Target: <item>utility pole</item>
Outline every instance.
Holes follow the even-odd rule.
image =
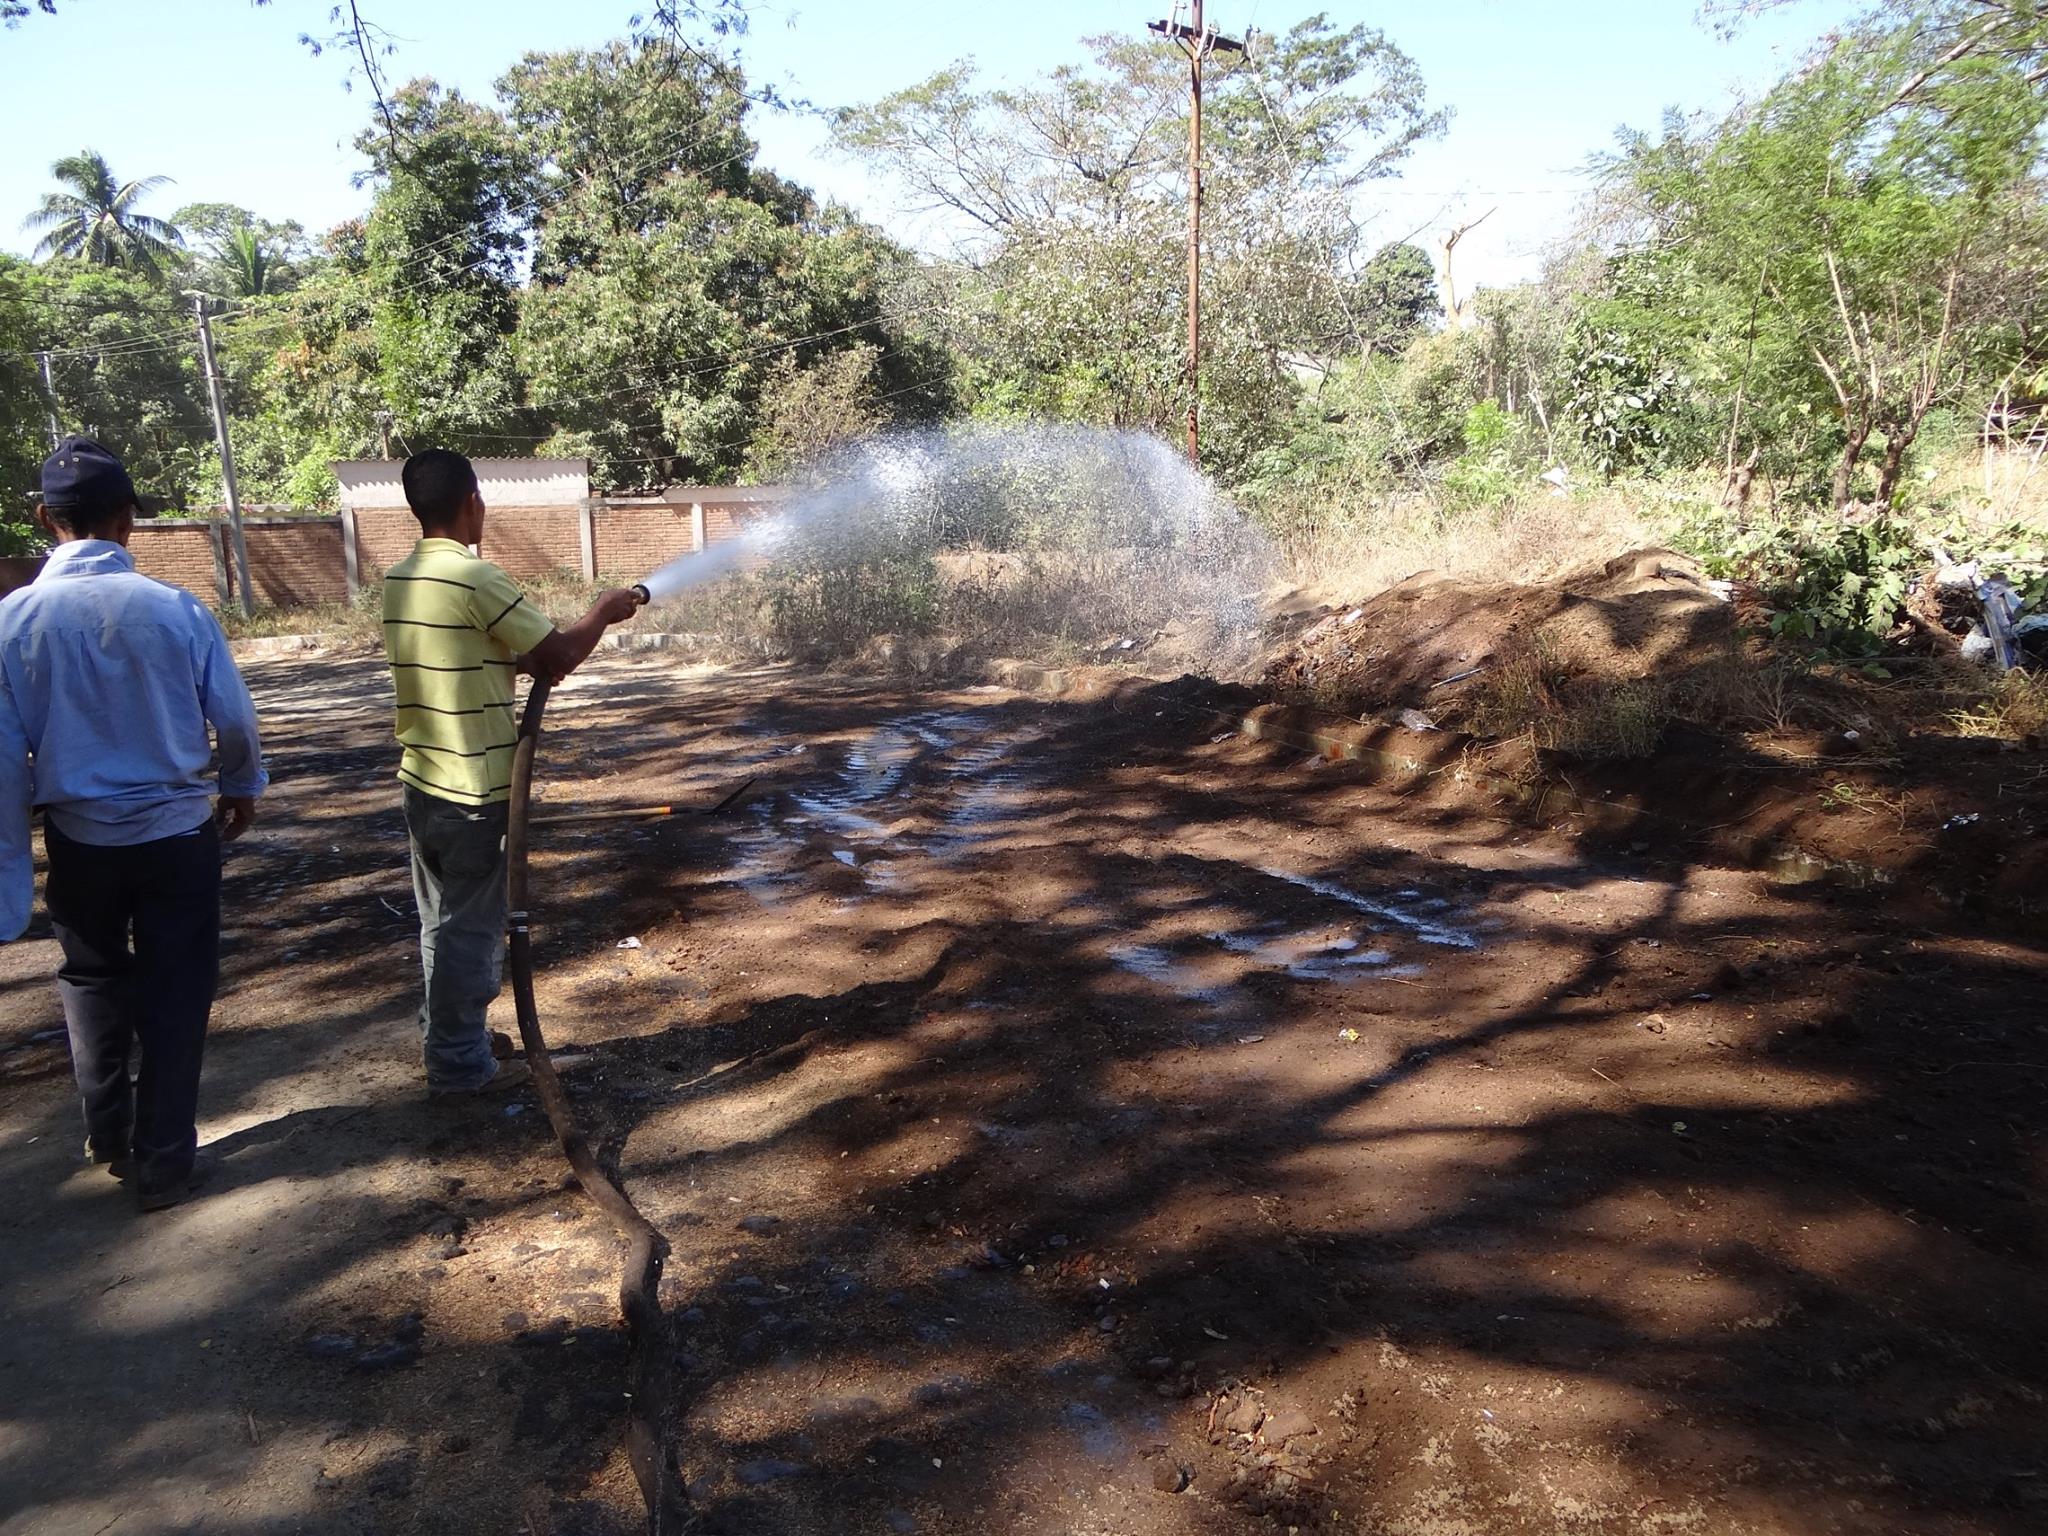
[[[1149,23],[1147,28],[1180,46],[1190,60],[1190,96],[1187,330],[1187,451],[1190,462],[1199,468],[1200,272],[1202,184],[1201,177],[1203,63],[1208,56],[1217,52],[1245,53],[1245,44],[1222,36],[1205,24],[1203,0],[1191,0],[1190,23],[1181,24],[1178,4],[1171,19]]]
[[[38,354],[41,376],[49,406],[47,421],[51,447],[53,454],[61,442],[60,426],[56,412],[56,399],[53,380],[50,353],[46,350]]]
[[[248,616],[253,608],[248,562],[239,497],[223,395],[211,336],[207,295],[190,291],[197,318],[200,349],[220,455],[225,494],[229,515],[236,587],[236,603],[243,615]]]

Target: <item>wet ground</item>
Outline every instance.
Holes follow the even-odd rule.
[[[548,1033],[590,1057],[569,1079],[606,1156],[675,1247],[664,1292],[682,1417],[673,1444],[707,1529],[773,1532],[2015,1532],[2048,1524],[2048,1347],[2033,1316],[2041,1256],[2044,972],[2036,949],[1945,919],[1688,863],[1676,849],[1597,857],[1485,809],[1406,800],[1345,766],[1230,737],[1187,690],[1125,695],[1120,707],[608,659],[569,685],[550,713],[534,885]],[[0,990],[0,1156],[11,1195],[0,1384],[0,1532],[632,1531],[637,1506],[620,1447],[625,1354],[615,1323],[617,1245],[572,1190],[533,1105],[430,1107],[413,1081],[411,930],[380,675],[370,663],[293,663],[250,669],[279,757],[272,816],[230,862],[231,931],[203,1127],[228,1154],[219,1193],[145,1226],[75,1152],[45,940],[8,949]]]

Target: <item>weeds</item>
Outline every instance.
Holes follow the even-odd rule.
[[[1978,701],[1948,713],[1947,720],[1957,734],[1966,737],[2023,741],[2048,737],[2048,680],[2029,672],[2017,671],[2001,675]]]
[[[1561,676],[1554,656],[1538,647],[1501,662],[1466,694],[1460,705],[1461,724],[1475,735],[1495,739],[1527,738],[1536,747],[1590,760],[1639,759],[1654,755],[1672,718],[1667,687],[1654,680],[1609,681]]]

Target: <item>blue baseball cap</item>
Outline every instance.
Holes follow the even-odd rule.
[[[52,510],[115,510],[140,503],[131,478],[117,456],[91,438],[75,436],[63,439],[41,467],[41,502]]]

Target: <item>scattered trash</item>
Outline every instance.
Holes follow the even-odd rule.
[[[1362,1038],[1360,1033],[1356,1028],[1346,1027],[1338,1032],[1337,1038],[1340,1042],[1348,1044],[1357,1042]]]
[[[1687,1124],[1683,1121],[1673,1121],[1671,1128],[1675,1134],[1683,1135],[1687,1133]]]
[[[1249,1045],[1263,1042],[1266,1037],[1262,1034],[1249,1034],[1238,1037],[1237,1042],[1242,1045]]]
[[[524,1112],[525,1106],[517,1103],[506,1106],[503,1112],[505,1117],[514,1117],[519,1115]]]
[[[1963,813],[1952,816],[1943,823],[1941,830],[1946,831],[1959,829],[1976,823],[1980,818],[1981,813]]]
[[[854,852],[850,850],[839,849],[832,852],[833,858],[844,865],[851,867],[857,867],[857,858]]]
[[[622,950],[637,950],[643,948],[641,940],[637,937],[630,936],[619,941],[616,947]]]
[[[378,900],[386,909],[402,919],[405,915],[401,908],[395,905],[386,898],[379,896]]]
[[[1474,676],[1485,670],[1484,666],[1475,666],[1453,674],[1430,685],[1430,691],[1447,686]]]
[[[1554,497],[1562,498],[1568,494],[1570,479],[1569,471],[1562,464],[1554,465],[1538,476],[1539,481],[1547,485]]]
[[[1425,712],[1411,708],[1403,708],[1398,714],[1399,723],[1408,730],[1419,732],[1433,732],[1439,729],[1433,718]]]
[[[1996,577],[1979,583],[1975,591],[1983,607],[1985,632],[1991,643],[1992,654],[2001,670],[2011,670],[2021,659],[2015,637],[2015,624],[2023,601],[2007,582]]]
[[[1205,1325],[1201,1330],[1204,1335],[1213,1340],[1227,1342],[1229,1336]]]

